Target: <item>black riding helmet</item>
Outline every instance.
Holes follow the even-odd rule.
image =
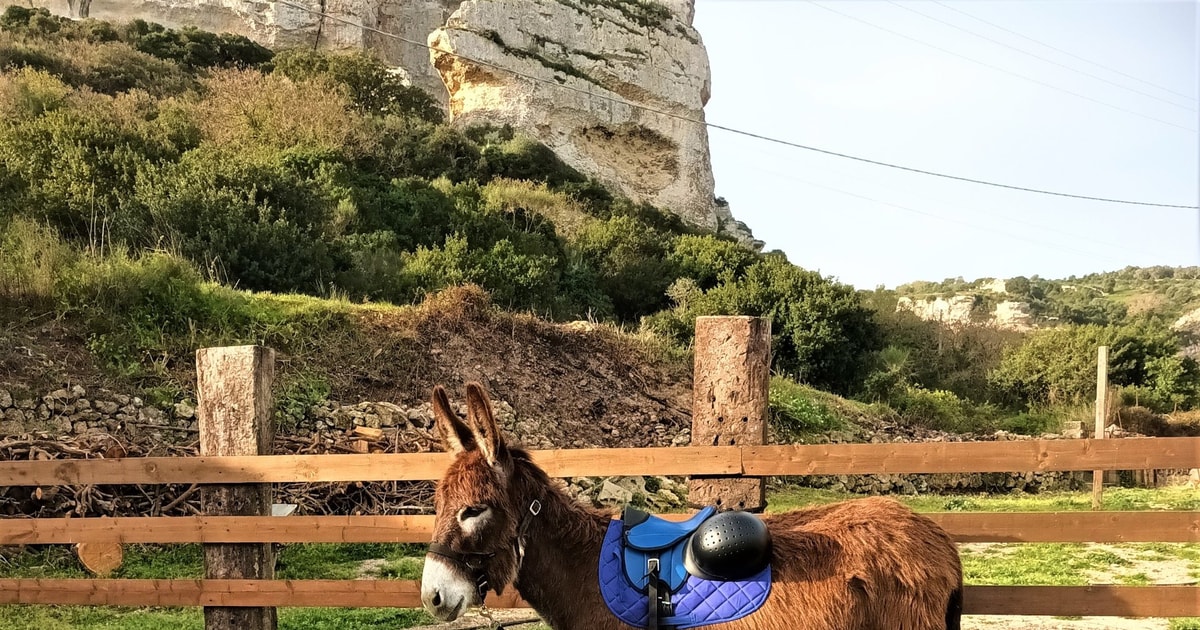
[[[693,533],[686,547],[684,562],[689,573],[704,580],[733,581],[745,579],[757,574],[769,564],[771,559],[771,536],[764,522],[753,514],[741,511],[726,511],[709,518]]]

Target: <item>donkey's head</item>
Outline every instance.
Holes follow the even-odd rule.
[[[514,476],[514,457],[500,434],[488,396],[480,385],[473,383],[467,385],[467,422],[462,421],[454,411],[444,389],[437,385],[433,395],[434,416],[445,447],[455,457],[436,487],[434,535],[422,577],[422,601],[427,611],[443,621],[452,621],[470,607],[482,604],[488,590],[501,591],[516,578],[522,552],[521,536],[530,519],[540,511],[541,505],[537,500],[527,503]]]

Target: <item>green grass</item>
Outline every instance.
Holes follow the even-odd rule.
[[[1134,561],[1160,562],[1187,561],[1194,577],[1200,578],[1200,544],[1139,543],[1120,546],[1121,556],[1107,549],[1078,543],[967,545],[961,549],[965,580],[971,584],[1022,585],[1087,585],[1095,572],[1112,574],[1114,582],[1131,585],[1149,584],[1151,577],[1134,565]],[[299,544],[283,546],[278,555],[277,576],[289,579],[353,579],[364,577],[411,580],[420,579],[424,548],[419,545],[385,544]],[[16,630],[83,628],[90,630],[157,630],[166,626],[186,630],[203,628],[201,611],[192,609],[127,609],[109,608],[0,606],[0,628]],[[919,512],[972,511],[1018,512],[1081,511],[1090,509],[1090,493],[1047,493],[1035,494],[895,497]],[[420,610],[330,609],[280,609],[280,627],[289,630],[354,630],[369,628],[403,628],[432,622]],[[126,548],[125,561],[115,578],[193,578],[202,576],[201,548],[197,545],[133,545]],[[0,557],[0,577],[86,578],[68,547],[46,546]],[[1105,508],[1117,510],[1197,510],[1200,497],[1182,487],[1155,490],[1112,489],[1105,492]],[[806,488],[786,487],[771,493],[771,512],[853,498],[846,494]],[[1172,621],[1171,630],[1200,630],[1200,620],[1180,619]]]
[[[1021,512],[1086,511],[1091,509],[1091,492],[1048,492],[1039,494],[979,495],[930,495],[908,496],[896,495],[892,497],[919,512],[963,511],[968,512]],[[1182,487],[1175,488],[1149,489],[1119,488],[1106,489],[1103,495],[1102,506],[1104,510],[1120,511],[1169,510],[1193,511],[1200,510],[1200,494]],[[767,511],[778,512],[800,507],[856,498],[861,496],[824,490],[788,486],[771,494]]]
[[[423,546],[402,544],[299,544],[284,546],[277,555],[277,577],[283,579],[354,579],[371,576],[387,579],[415,580],[420,578],[423,565]],[[179,630],[203,629],[203,618],[200,609],[141,609],[27,606],[0,606],[0,628],[7,630],[54,630],[85,627],[89,630],[159,630],[164,627]],[[401,609],[280,609],[280,628],[286,630],[349,630],[410,627],[434,622],[421,611]],[[113,577],[135,579],[191,579],[203,577],[202,548],[198,545],[132,545],[126,548],[123,565]],[[0,578],[88,578],[67,546],[38,547],[6,558],[0,556]],[[381,559],[376,572],[363,572],[363,561]]]
[[[841,398],[775,375],[770,381],[769,404],[770,421],[779,438],[786,442],[802,441],[805,436],[848,428],[848,418],[866,415],[868,406]]]
[[[419,577],[424,550],[422,546],[402,544],[299,544],[283,546],[277,555],[277,577],[284,579],[355,579],[363,576],[362,563],[367,560],[381,559],[380,577],[412,580]],[[196,579],[204,577],[201,545],[131,545],[126,548],[122,566],[112,577],[130,579]],[[80,578],[88,577],[67,546],[45,546],[0,560],[0,578]]]
[[[0,626],[8,630],[59,630],[85,628],[89,630],[161,630],[166,627],[175,630],[200,630],[204,629],[203,612],[198,609],[158,609],[152,610],[108,608],[25,606],[0,606]],[[420,611],[401,609],[337,609],[314,608],[310,609],[279,609],[280,630],[363,630],[385,628],[403,628],[434,623],[433,619]]]
[[[1045,543],[988,547],[982,552],[976,552],[966,549],[960,554],[963,561],[964,581],[969,584],[1010,585],[1086,585],[1090,582],[1086,571],[1099,571],[1118,566],[1128,566],[1131,562],[1111,552],[1098,549],[1089,549],[1086,545],[1078,543]]]

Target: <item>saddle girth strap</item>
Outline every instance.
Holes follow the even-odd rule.
[[[648,562],[648,572],[647,593],[648,607],[647,630],[668,630],[673,626],[659,625],[665,620],[674,616],[674,606],[671,600],[671,592],[666,583],[661,580],[660,575],[661,564],[658,558],[651,558]]]

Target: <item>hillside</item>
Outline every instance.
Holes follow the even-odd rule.
[[[1000,279],[985,278],[968,282],[960,278],[934,282],[920,281],[899,286],[895,291],[897,296],[911,300],[908,307],[928,318],[941,318],[949,323],[992,321],[1002,326],[1022,329],[1064,322],[1078,324],[1116,324],[1141,316],[1160,317],[1174,322],[1200,307],[1200,267],[1175,267],[1157,266],[1148,268],[1128,267],[1122,270],[1056,280],[1037,277]]]
[[[169,407],[191,396],[191,352],[201,345],[260,342],[284,351],[281,386],[342,400],[422,400],[433,382],[483,378],[523,415],[581,433],[562,442],[603,443],[599,431],[632,437],[661,419],[675,429],[689,405],[678,397],[689,386],[685,360],[695,317],[707,314],[759,314],[774,319],[778,366],[805,369],[809,383],[849,393],[861,377],[875,343],[869,314],[849,288],[792,265],[779,253],[761,254],[729,238],[690,228],[675,216],[621,196],[564,164],[551,150],[507,127],[450,125],[424,93],[401,82],[369,55],[266,49],[243,37],[144,23],[75,22],[12,6],[0,18],[0,311],[5,339],[0,382],[41,395],[71,383],[104,386]],[[495,329],[455,333],[407,315],[432,300],[455,312],[486,302]],[[819,334],[800,328],[804,321],[826,321]]]
[[[862,292],[792,264],[779,252],[760,253],[733,238],[690,226],[671,213],[630,199],[564,163],[553,150],[510,127],[448,123],[437,104],[368,55],[265,48],[244,37],[135,22],[72,21],[11,6],[0,22],[0,384],[39,397],[76,383],[138,397],[169,412],[192,397],[192,352],[203,345],[262,342],[283,352],[279,390],[284,424],[330,401],[416,404],[434,383],[483,378],[524,422],[526,436],[558,445],[674,444],[687,424],[688,355],[695,318],[705,315],[757,315],[772,320],[777,427],[788,440],[841,430],[869,403],[876,425],[976,433],[1003,429],[1038,434],[1086,412],[1096,344],[1114,347],[1112,380],[1123,403],[1160,414],[1191,410],[1200,398],[1196,362],[1179,354],[1190,340],[1161,315],[1195,306],[1194,273],[1188,270],[1138,270],[1055,283],[1036,278],[1009,280],[1000,296],[980,282],[920,283],[894,291]],[[971,304],[1023,299],[1041,326],[1027,332],[923,320],[896,307],[899,299],[972,293]],[[34,430],[41,412],[23,407],[3,427]]]

